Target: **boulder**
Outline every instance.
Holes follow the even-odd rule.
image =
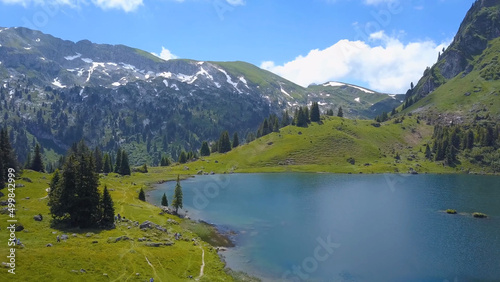
[[[43,217],[40,215],[36,215],[32,218],[36,221],[42,221]]]
[[[21,224],[20,224],[16,226],[15,229],[16,232],[20,232],[20,231],[24,230],[24,226]]]
[[[46,245],[46,247],[50,247],[54,246],[50,243]]]
[[[61,237],[62,240],[66,240],[69,239],[69,236],[65,234],[64,233]]]

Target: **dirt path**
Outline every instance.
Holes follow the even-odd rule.
[[[202,263],[200,269],[200,275],[195,279],[198,280],[204,275],[204,269],[205,265],[204,256],[205,253],[203,248],[200,246],[199,246],[202,251]]]

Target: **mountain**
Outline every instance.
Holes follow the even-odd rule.
[[[13,137],[15,146],[22,162],[27,158],[27,151],[38,141],[53,154],[63,154],[72,143],[83,138],[93,146],[98,145],[106,151],[114,151],[120,145],[130,153],[132,164],[157,163],[163,153],[170,154],[175,160],[182,150],[198,150],[203,140],[216,140],[223,130],[237,132],[243,137],[256,130],[260,122],[273,113],[280,115],[284,109],[290,109],[319,101],[323,110],[343,106],[346,117],[371,118],[398,105],[399,99],[349,84],[337,85],[327,84],[304,88],[276,75],[245,62],[216,62],[181,59],[165,61],[145,51],[121,45],[94,44],[87,40],[76,42],[66,41],[41,32],[24,28],[0,28],[0,95],[3,101],[0,105],[0,121],[17,129]]]
[[[324,106],[329,105],[336,105],[340,106],[344,109],[348,109],[349,116],[353,118],[368,118],[370,119],[384,112],[390,113],[393,108],[397,108],[403,101],[405,96],[401,94],[388,94],[378,93],[372,90],[350,84],[338,82],[329,82],[319,85],[310,85],[307,89],[309,99],[319,103],[319,104]]]
[[[500,79],[500,69],[498,62],[500,51],[500,2],[495,0],[477,0],[472,6],[465,17],[453,41],[448,48],[439,54],[437,63],[425,70],[423,76],[413,89],[408,90],[405,101],[408,108],[407,112],[418,112],[427,115],[429,119],[439,123],[444,122],[448,123],[452,121],[456,123],[461,123],[488,116],[495,120],[500,120],[500,101],[499,97]]]

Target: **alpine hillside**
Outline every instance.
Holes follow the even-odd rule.
[[[500,2],[495,0],[477,0],[472,6],[465,17],[451,45],[440,53],[437,62],[431,67],[425,70],[423,76],[415,86],[406,93],[405,103],[402,108],[409,112],[416,112],[424,114],[433,122],[440,123],[466,123],[476,120],[489,119],[497,122],[500,118],[500,101],[499,97],[500,79],[500,68],[498,62],[500,51]]]
[[[157,164],[164,153],[176,159],[182,150],[198,150],[203,140],[215,140],[223,130],[237,133],[244,138],[248,132],[255,131],[262,120],[272,114],[280,116],[283,110],[318,102],[323,111],[343,107],[346,117],[359,118],[372,118],[399,105],[402,99],[352,85],[340,83],[329,83],[304,88],[265,70],[244,62],[215,62],[180,59],[165,61],[145,51],[121,45],[94,44],[87,40],[77,42],[65,41],[43,33],[25,28],[0,28],[0,94],[2,98],[0,119],[3,124],[15,128],[11,136],[21,163],[26,160],[29,149],[33,149],[36,142],[41,143],[46,155],[62,154],[75,142],[83,138],[92,146],[99,146],[106,151],[114,151],[120,146],[130,153],[132,164],[152,163]]]

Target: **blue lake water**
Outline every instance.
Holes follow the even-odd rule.
[[[243,174],[200,176],[182,182],[184,197],[184,208],[192,219],[200,219],[238,232],[234,239],[237,246],[223,253],[229,267],[260,277],[265,281],[443,281],[500,280],[500,177],[465,175],[348,175],[287,173],[283,174]],[[152,201],[159,204],[164,191],[171,200],[175,184],[166,182],[150,193]],[[471,216],[472,212],[481,212],[488,215],[488,219],[478,219]],[[456,209],[459,214],[451,215],[444,213],[445,209]]]

